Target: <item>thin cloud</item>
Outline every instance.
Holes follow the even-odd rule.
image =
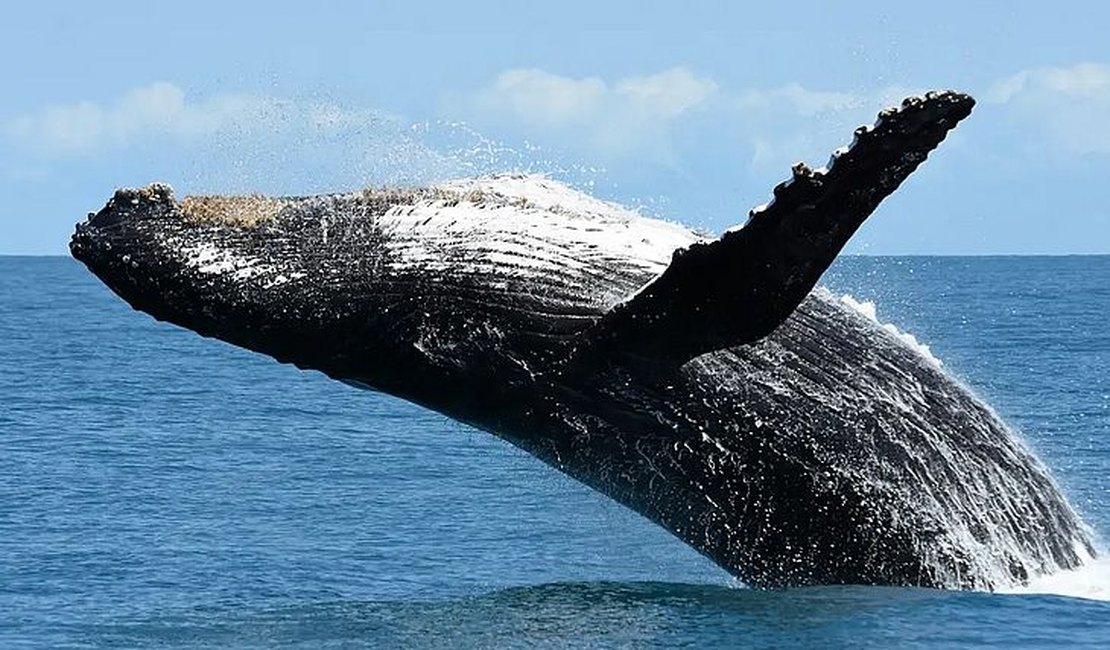
[[[483,110],[507,113],[523,123],[548,127],[557,127],[573,125],[597,118],[610,91],[604,81],[595,77],[575,79],[560,76],[536,69],[513,69],[500,74],[491,86],[478,94],[475,100],[476,105]]]
[[[675,67],[648,76],[629,76],[610,83],[598,77],[571,78],[536,69],[514,69],[503,72],[488,86],[466,97],[456,98],[451,108],[474,118],[479,123],[508,120],[529,129],[556,135],[563,141],[575,142],[610,156],[650,150],[665,157],[669,139],[668,134],[674,122],[707,105],[718,91],[717,83],[682,67]]]
[[[608,159],[627,159],[668,164],[681,160],[681,149],[692,134],[702,133],[706,124],[715,124],[722,130],[714,137],[751,149],[753,166],[780,166],[821,147],[830,129],[844,130],[844,123],[862,114],[873,115],[880,104],[892,103],[896,88],[885,88],[866,93],[811,89],[796,83],[767,88],[725,89],[713,79],[684,67],[674,67],[653,74],[608,80],[595,76],[567,77],[539,69],[511,69],[500,74],[491,84],[470,94],[449,98],[447,112],[464,116],[479,125],[502,130],[509,128],[534,139]]]
[[[290,108],[276,99],[246,95],[222,95],[198,101],[188,101],[183,90],[169,82],[157,82],[130,90],[113,102],[106,104],[84,101],[68,105],[53,106],[15,118],[5,129],[10,137],[25,148],[44,156],[59,157],[88,155],[110,148],[131,146],[156,137],[167,137],[183,141],[191,141],[207,138],[229,128],[241,128],[271,122]]]
[[[1003,106],[1010,111],[1012,116],[1040,131],[1050,144],[1068,153],[1089,154],[1110,153],[1110,123],[1106,118],[1110,113],[1110,64],[1082,63],[1065,67],[1043,67],[1024,70],[995,83],[986,95],[987,100]]]
[[[0,137],[23,154],[24,167],[48,170],[54,165],[68,161],[96,161],[123,151],[156,173],[175,178],[190,178],[207,191],[320,191],[340,186],[425,182],[486,171],[476,156],[430,143],[436,139],[454,138],[457,148],[474,147],[474,136],[446,127],[419,129],[395,116],[374,109],[259,95],[227,93],[194,99],[175,83],[157,82],[134,88],[107,102],[84,101],[41,108],[0,125]],[[6,177],[14,177],[15,172],[0,170]],[[481,142],[485,150],[491,148],[488,141]]]
[[[788,111],[798,115],[809,116],[830,112],[849,110],[860,107],[867,98],[852,93],[809,90],[796,83],[769,89],[748,89],[737,94],[733,103],[741,112],[773,111]]]
[[[682,67],[676,67],[648,76],[635,76],[622,79],[615,84],[614,94],[632,110],[646,112],[663,119],[674,119],[693,109],[704,104],[718,92],[718,85],[713,80],[699,76]]]

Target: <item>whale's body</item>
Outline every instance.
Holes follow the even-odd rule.
[[[942,93],[888,112],[826,171],[801,169],[746,226],[713,241],[677,225],[647,219],[542,177],[503,174],[428,187],[301,198],[205,197],[176,201],[166,186],[120,191],[105,208],[79,227],[71,245],[75,255],[132,305],[157,317],[350,383],[398,395],[498,435],[649,518],[752,585],[769,587],[837,583],[889,584],[991,589],[1078,564],[1095,553],[1086,530],[1045,469],[988,407],[912,346],[822,289],[809,290],[858,225],[972,106],[965,96]]]

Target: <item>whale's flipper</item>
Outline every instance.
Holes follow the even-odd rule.
[[[873,127],[859,127],[853,145],[834,154],[826,170],[811,170],[803,164],[795,165],[792,179],[776,186],[772,203],[752,211],[745,227],[727,232],[717,240],[677,251],[667,269],[632,298],[609,311],[588,334],[588,343],[579,350],[579,361],[595,352],[616,353],[628,357],[680,363],[702,353],[756,341],[769,334],[795,310],[863,221],[916,168],[958,122],[970,114],[975,101],[968,95],[947,91],[906,99],[900,108],[883,110]]]

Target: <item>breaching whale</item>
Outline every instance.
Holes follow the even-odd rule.
[[[417,188],[381,189],[312,197],[206,196],[176,199],[166,184],[118,191],[104,208],[78,225],[70,245],[72,254],[133,307],[161,319],[357,386],[394,394],[495,434],[652,520],[752,586],[775,587],[844,583],[994,589],[1081,564],[1095,554],[1090,534],[1042,464],[979,399],[904,341],[848,307],[815,284],[857,228],[973,108],[972,97],[947,90],[909,99],[886,111],[819,170],[798,164],[768,204],[752,211],[746,224],[713,240],[677,225],[645,218],[540,176],[501,174]]]

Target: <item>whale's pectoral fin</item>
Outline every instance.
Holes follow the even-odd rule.
[[[975,102],[970,96],[953,92],[938,92],[905,100],[900,108],[883,110],[874,126],[857,129],[853,145],[834,154],[826,170],[811,170],[801,163],[794,167],[793,178],[775,187],[773,202],[752,211],[746,225],[706,244],[697,244],[675,253],[669,268],[633,297],[607,313],[592,330],[579,356],[606,353],[680,364],[704,352],[754,342],[768,335],[796,309],[856,230],[886,196],[892,193],[959,121],[969,115]]]

